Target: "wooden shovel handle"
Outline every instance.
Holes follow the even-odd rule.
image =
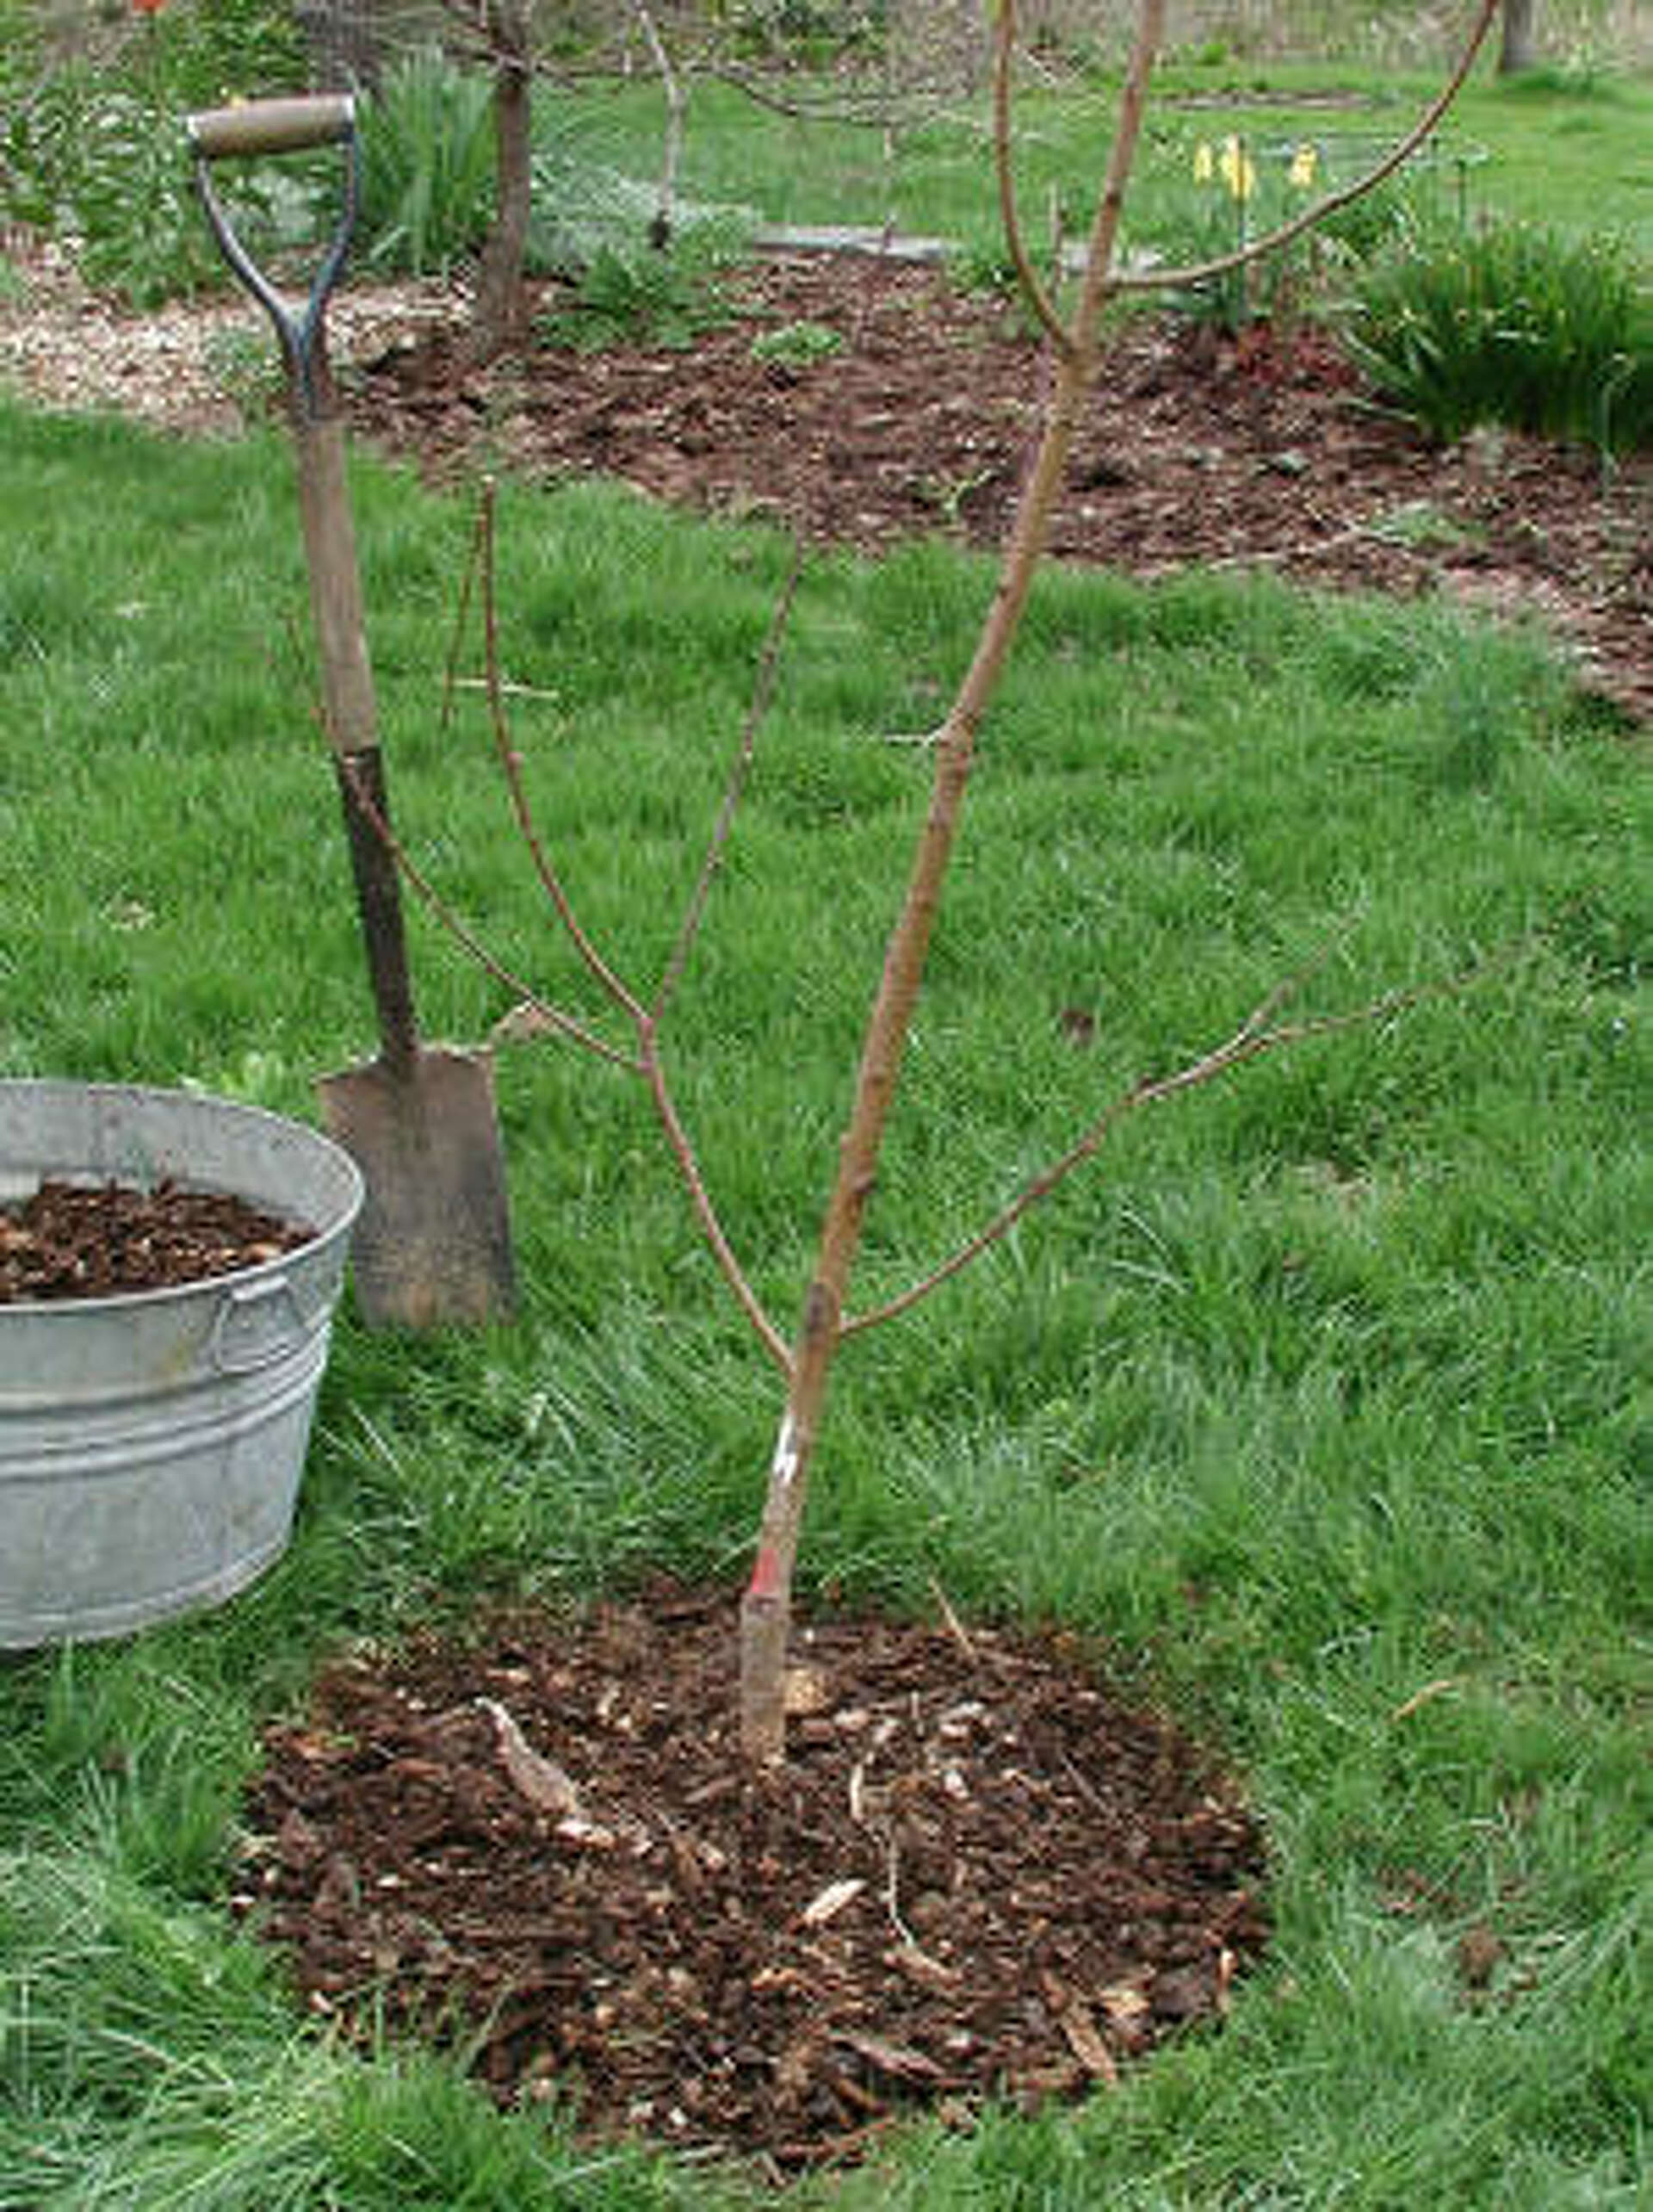
[[[323,685],[327,739],[340,759],[357,757],[378,747],[375,701],[366,638],[362,598],[346,475],[344,425],[330,405],[321,419],[294,418],[300,511]]]
[[[387,841],[390,823],[345,468],[344,425],[331,410],[319,419],[294,413],[300,507],[322,680],[326,733],[334,757],[349,838],[360,919],[385,1063],[398,1074],[412,1066],[418,1043],[396,858]]]
[[[186,121],[193,151],[201,158],[276,154],[347,140],[354,127],[355,102],[349,94],[266,99],[194,113]]]
[[[390,818],[382,753],[375,747],[352,759],[338,758],[336,767],[349,845],[362,939],[379,1030],[382,1065],[395,1077],[406,1076],[416,1063],[418,1043],[396,858],[387,840]]]

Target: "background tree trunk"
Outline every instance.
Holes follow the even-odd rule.
[[[367,0],[300,0],[294,14],[310,53],[313,90],[348,92],[370,88],[376,83],[381,58],[375,13]]]
[[[486,27],[493,59],[497,196],[494,220],[482,253],[474,290],[471,323],[461,349],[465,361],[474,366],[492,359],[519,337],[525,316],[524,268],[532,195],[532,54],[529,0],[488,0]]]
[[[1498,70],[1500,74],[1514,74],[1533,67],[1536,59],[1534,35],[1535,0],[1501,0],[1501,38]]]

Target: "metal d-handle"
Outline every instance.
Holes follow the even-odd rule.
[[[274,325],[296,404],[305,421],[318,421],[322,403],[313,371],[325,307],[344,265],[360,204],[362,163],[353,97],[341,95],[263,101],[193,114],[186,119],[198,191],[216,240],[233,273],[265,310]],[[334,235],[317,270],[303,312],[294,313],[251,258],[237,234],[211,181],[209,164],[219,158],[278,153],[331,143],[342,143],[346,152],[345,201]]]
[[[312,1326],[292,1282],[284,1273],[265,1280],[227,1286],[219,1304],[207,1350],[212,1370],[226,1377],[251,1375],[290,1355],[302,1345]],[[291,1325],[283,1331],[279,1325],[283,1317]]]

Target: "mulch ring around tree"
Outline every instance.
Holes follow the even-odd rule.
[[[315,1229],[272,1216],[232,1194],[189,1189],[166,1180],[148,1190],[114,1182],[89,1186],[48,1178],[29,1196],[0,1207],[0,1304],[101,1298],[179,1286],[260,1264],[315,1239]]]
[[[864,2154],[889,2127],[926,2108],[962,2125],[989,2097],[1035,2104],[1105,2088],[1167,2037],[1216,2017],[1267,1939],[1264,1842],[1232,1779],[1166,1719],[1110,1690],[1079,1639],[831,1614],[795,1630],[787,1762],[761,1774],[742,1761],[734,1713],[734,1605],[726,1595],[669,1589],[578,1614],[511,1615],[467,1638],[344,1656],[321,1675],[304,1719],[269,1731],[234,1905],[286,1959],[313,2011],[366,2042],[382,2029],[433,2035],[461,2054],[500,2105],[554,2104],[597,2139],[634,2131],[697,2153],[755,2157],[771,2174]]]

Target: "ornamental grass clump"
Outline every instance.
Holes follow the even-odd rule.
[[[491,89],[485,77],[461,70],[432,46],[407,54],[392,69],[362,112],[362,233],[368,257],[379,268],[417,276],[445,274],[479,247],[493,214],[495,149]]]
[[[1498,424],[1582,442],[1607,455],[1653,445],[1653,306],[1627,251],[1612,240],[1569,239],[1528,223],[1489,221],[1449,237],[1414,236],[1359,269],[1345,332],[1348,349],[1383,401],[1443,441],[1454,441],[1481,424]]]

